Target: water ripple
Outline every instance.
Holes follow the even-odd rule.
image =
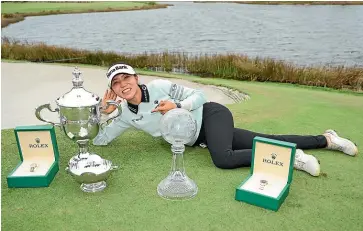
[[[180,51],[194,53],[239,53],[251,56],[261,56],[281,59],[299,64],[313,64],[362,65],[363,49],[363,6],[273,6],[211,3],[207,4],[197,4],[190,2],[173,2],[174,6],[164,9],[141,11],[117,12],[108,12],[30,17],[25,20],[2,29],[2,35],[27,40],[31,42],[38,42],[75,48],[133,53],[173,51]]]

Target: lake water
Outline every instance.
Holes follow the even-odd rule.
[[[24,39],[30,42],[44,42],[48,44],[84,49],[135,53],[168,51],[172,52],[207,53],[237,53],[252,56],[269,57],[288,61],[303,65],[319,65],[323,64],[338,65],[363,65],[363,6],[289,6],[279,5],[275,6],[216,3],[201,4],[189,2],[172,2],[173,6],[166,9],[139,11],[94,13],[41,16],[37,17],[28,17],[25,21],[14,24],[2,29],[2,36]]]

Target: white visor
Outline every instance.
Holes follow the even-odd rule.
[[[126,64],[116,64],[114,65],[108,69],[106,76],[108,79],[108,84],[111,88],[111,84],[113,77],[114,77],[119,74],[128,74],[132,75],[136,74],[136,73],[132,67]]]

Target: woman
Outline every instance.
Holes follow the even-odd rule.
[[[207,147],[211,155],[212,160],[216,167],[224,169],[230,169],[247,166],[251,164],[253,137],[258,136],[295,143],[297,147],[294,168],[308,173],[313,176],[320,176],[320,165],[318,160],[313,156],[304,153],[301,149],[312,149],[325,148],[339,151],[354,157],[358,152],[356,145],[352,142],[339,136],[334,130],[327,130],[321,135],[311,136],[289,135],[270,135],[258,133],[234,127],[232,114],[225,106],[212,102],[207,102],[205,95],[198,90],[175,84],[169,81],[160,79],[152,81],[148,85],[139,84],[138,76],[131,66],[120,63],[111,66],[107,72],[107,76],[110,89],[106,91],[103,100],[103,105],[108,100],[116,100],[117,96],[123,99],[122,105],[123,113],[104,128],[92,142],[96,145],[106,145],[130,127],[140,129],[154,136],[161,136],[158,123],[162,115],[175,108],[183,108],[190,111],[197,123],[197,133],[193,140],[186,145]],[[116,108],[112,106],[102,113],[110,115]]]

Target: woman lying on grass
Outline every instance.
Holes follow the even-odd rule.
[[[304,153],[301,149],[320,149],[324,148],[340,151],[351,156],[357,155],[358,149],[354,143],[341,137],[333,130],[327,130],[321,135],[308,135],[304,136],[298,135],[272,135],[257,133],[243,129],[234,127],[233,117],[229,109],[222,105],[214,102],[207,102],[205,95],[198,90],[175,84],[169,81],[160,79],[152,81],[148,85],[139,84],[138,77],[134,70],[131,66],[120,63],[111,66],[107,72],[107,76],[110,89],[106,91],[103,100],[103,105],[108,100],[116,100],[117,96],[123,99],[122,106],[122,114],[100,131],[93,141],[94,145],[106,145],[131,126],[144,131],[153,136],[161,136],[159,128],[159,121],[162,115],[175,108],[182,108],[190,111],[197,123],[197,133],[193,140],[186,145],[193,146],[207,146],[214,164],[217,168],[228,169],[251,166],[253,138],[257,136],[295,143],[297,147],[294,165],[295,169],[301,170],[318,177],[320,173],[320,163],[315,157]],[[116,107],[112,106],[102,112],[108,114],[114,111]]]

